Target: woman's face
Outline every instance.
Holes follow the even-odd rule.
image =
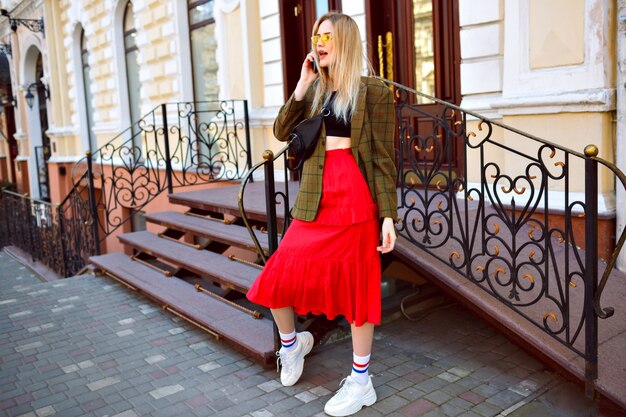
[[[317,42],[314,46],[318,56],[320,67],[330,67],[331,63],[333,63],[335,59],[334,52],[334,39],[332,38],[333,34],[333,25],[330,20],[324,20],[319,26],[316,35],[319,35],[320,37]],[[324,39],[328,38],[328,35],[331,35],[326,44],[322,43]]]

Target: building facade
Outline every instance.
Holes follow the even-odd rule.
[[[43,19],[44,31],[35,31],[21,23],[12,28],[9,17],[0,17],[0,94],[3,110],[0,119],[0,181],[14,183],[18,191],[55,202],[61,200],[71,187],[71,167],[88,152],[98,149],[161,103],[227,99],[247,99],[250,109],[252,160],[258,162],[264,149],[281,149],[271,130],[275,115],[296,84],[314,19],[328,10],[340,10],[356,19],[373,70],[384,77],[579,152],[590,142],[598,146],[601,157],[613,162],[625,148],[616,124],[618,63],[626,58],[618,51],[618,2],[609,0],[386,0],[101,0],[1,0],[11,19]],[[616,209],[625,203],[610,174],[603,173],[600,182],[600,225],[608,253],[626,214]],[[515,172],[516,159],[495,153],[489,157]],[[495,131],[493,135],[504,143],[519,140],[508,131]],[[479,184],[482,175],[467,164],[468,181]],[[566,189],[553,189],[550,197],[561,202]],[[567,192],[582,193],[582,181]],[[584,178],[584,166],[575,167]]]

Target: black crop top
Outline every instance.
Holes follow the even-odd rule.
[[[346,123],[340,118],[335,115],[332,110],[332,106],[336,93],[337,92],[333,92],[330,99],[328,103],[325,107],[330,110],[330,115],[324,118],[324,122],[327,136],[347,137],[351,137],[351,122]]]

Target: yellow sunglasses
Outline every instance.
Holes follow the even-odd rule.
[[[318,43],[321,39],[323,45],[325,45],[330,41],[334,38],[333,37],[331,33],[325,33],[321,35],[315,35],[311,36],[311,40],[314,45]]]

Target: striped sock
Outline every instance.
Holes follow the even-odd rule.
[[[367,385],[369,378],[369,373],[368,373],[370,357],[371,355],[369,354],[365,356],[359,356],[353,353],[353,364],[352,369],[351,376],[355,381],[361,385]]]
[[[279,332],[282,347],[281,350],[285,353],[289,353],[296,349],[298,344],[297,338],[295,330],[290,333],[283,333]]]

